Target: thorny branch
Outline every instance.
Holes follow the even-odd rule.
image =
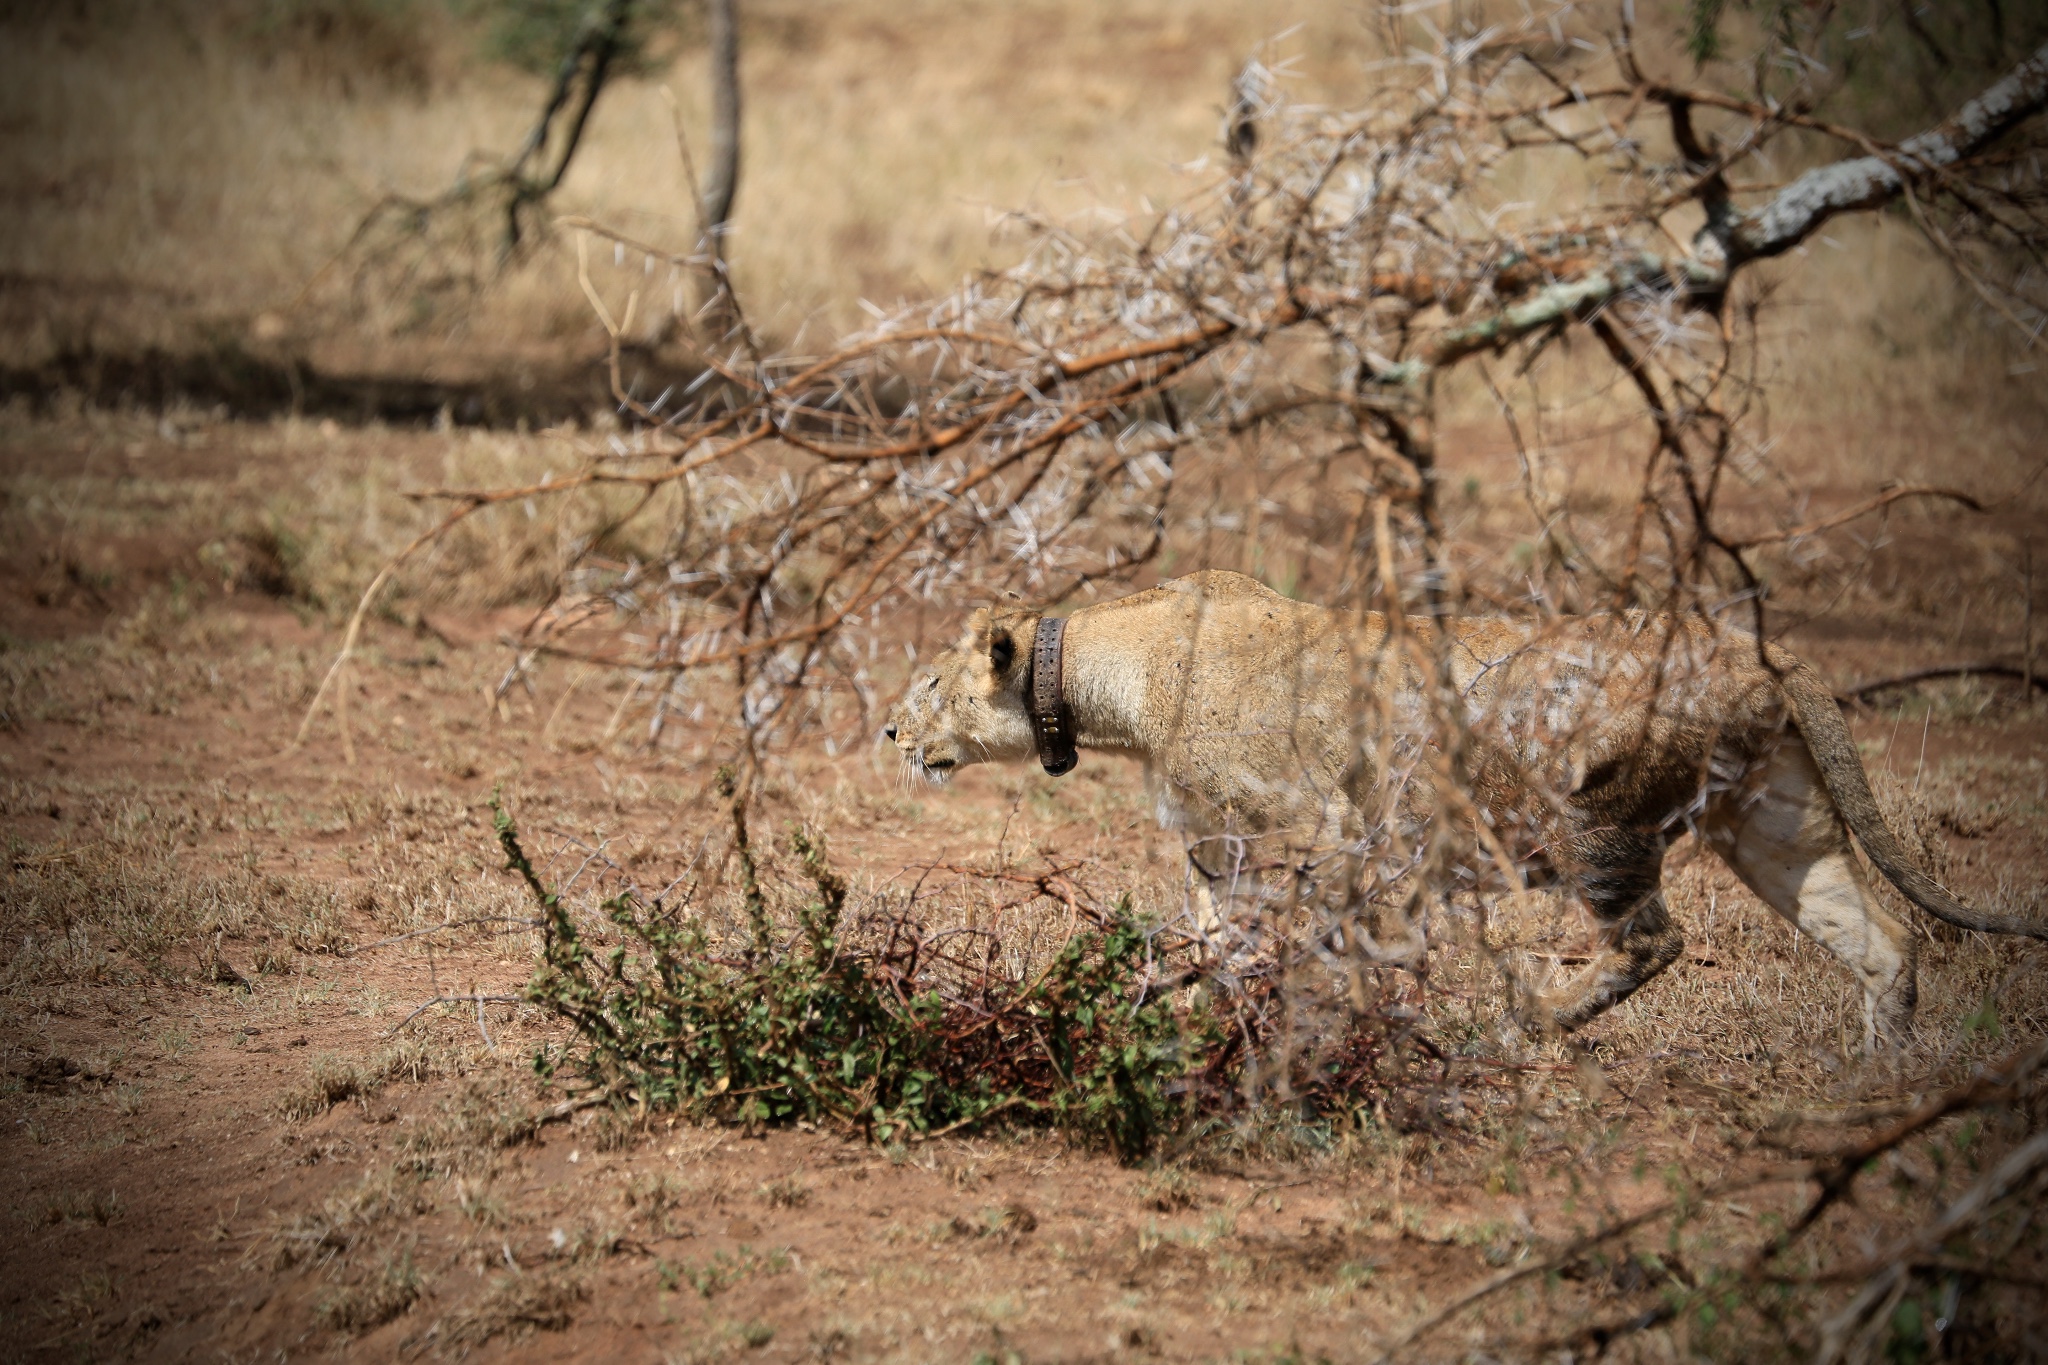
[[[1759,1280],[1774,1276],[1767,1267],[1815,1224],[1823,1213],[1846,1195],[1874,1160],[1957,1112],[2010,1101],[2034,1085],[2048,1055],[2048,1045],[2035,1045],[1983,1070],[1969,1082],[1932,1098],[1907,1117],[1865,1139],[1809,1161],[1770,1166],[1685,1192],[1585,1234],[1551,1255],[1513,1267],[1460,1294],[1407,1329],[1375,1357],[1375,1365],[1387,1365],[1434,1330],[1501,1290],[1572,1266],[1599,1247],[1663,1220],[1677,1218],[1730,1196],[1771,1184],[1812,1182],[1818,1189],[1803,1211],[1782,1232],[1751,1249],[1741,1274]],[[1927,1254],[2048,1160],[2048,1132],[2027,1140],[1940,1215],[1866,1270],[1872,1281],[1826,1328],[1820,1360],[1838,1359],[1844,1334],[1856,1327],[1907,1270],[1913,1258]]]
[[[1732,176],[1788,128],[1855,137],[1796,101],[1761,102],[1687,88],[1645,73],[1627,44],[1589,54],[1538,15],[1523,26],[1491,29],[1404,54],[1413,83],[1390,79],[1364,108],[1340,112],[1283,106],[1267,81],[1239,83],[1233,128],[1258,126],[1224,180],[1136,233],[1088,242],[1046,223],[1022,264],[885,319],[824,355],[762,354],[735,300],[735,347],[707,352],[693,387],[650,397],[628,389],[615,362],[639,295],[611,305],[584,279],[613,341],[616,397],[640,430],[575,472],[526,487],[422,490],[454,503],[450,524],[490,506],[625,487],[678,520],[658,557],[610,554],[598,534],[572,546],[556,596],[518,640],[520,667],[555,656],[640,672],[654,736],[690,674],[729,668],[751,731],[786,733],[847,701],[865,717],[874,691],[869,662],[882,612],[906,602],[1017,591],[1049,602],[1126,583],[1166,545],[1176,490],[1220,477],[1243,441],[1284,442],[1299,461],[1364,460],[1369,487],[1398,501],[1392,532],[1406,548],[1430,540],[1435,376],[1473,357],[1525,347],[1531,362],[1558,332],[1588,324],[1639,395],[1660,441],[1625,564],[1587,566],[1612,594],[1665,606],[1757,592],[1744,550],[1806,538],[1921,493],[1976,505],[1970,494],[1896,489],[1848,512],[1739,539],[1721,533],[1713,513],[1724,468],[1757,457],[1743,327],[1726,300],[1742,265],[1786,251],[1836,215],[1911,193],[1948,219],[2048,242],[2036,220],[1972,207],[2026,200],[2005,164],[1985,189],[1974,162],[2048,102],[2048,51],[2035,56],[1927,133],[1813,170],[1757,202]],[[1494,178],[1517,160],[1568,147],[1608,168],[1583,202],[1539,211],[1501,200]],[[1662,216],[1689,199],[1707,218],[1687,249],[1674,253]],[[704,268],[700,257],[666,255],[581,219],[573,229],[684,270]],[[1679,161],[1659,162],[1646,126],[1666,119]],[[1442,572],[1422,564],[1409,586],[1441,602]],[[1698,123],[1709,112],[1731,122],[1710,140]],[[1669,582],[1653,591],[1646,575],[1660,563]],[[2043,316],[2022,298],[2015,318]]]

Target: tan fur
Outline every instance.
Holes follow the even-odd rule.
[[[1587,972],[1550,1005],[1557,1024],[1574,1029],[1640,987],[1677,957],[1683,943],[1665,908],[1659,881],[1667,842],[1693,827],[1763,900],[1838,956],[1866,987],[1870,1036],[1907,1032],[1915,1003],[1915,939],[1870,896],[1851,846],[1850,830],[1886,876],[1922,908],[1959,924],[2048,937],[2048,930],[1972,911],[1907,863],[1880,817],[1839,711],[1821,681],[1789,654],[1699,618],[1628,613],[1548,622],[1461,618],[1448,625],[1451,683],[1473,742],[1465,757],[1474,796],[1511,854],[1557,874],[1594,912],[1607,946]],[[1210,570],[1073,614],[1066,629],[1065,687],[1082,747],[1139,756],[1161,818],[1198,842],[1275,836],[1324,850],[1357,840],[1391,816],[1391,793],[1422,791],[1436,741],[1426,689],[1434,685],[1435,625],[1423,618],[1356,617],[1284,598],[1242,574]],[[889,733],[915,770],[938,781],[968,763],[1031,759],[1035,751],[1022,691],[1037,611],[984,608],[891,713]]]

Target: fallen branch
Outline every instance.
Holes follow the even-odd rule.
[[[1488,1297],[1525,1280],[1563,1270],[1595,1248],[1677,1211],[1683,1204],[1691,1206],[1767,1184],[1811,1179],[1814,1168],[1804,1163],[1774,1168],[1717,1184],[1684,1201],[1674,1199],[1662,1201],[1627,1218],[1577,1239],[1554,1255],[1506,1270],[1457,1297],[1409,1328],[1374,1358],[1373,1365],[1387,1365],[1422,1336]]]
[[[1887,689],[1935,679],[1970,676],[2003,677],[2030,683],[2036,689],[2048,692],[2048,677],[2037,674],[2031,676],[2019,665],[1993,661],[1981,661],[1976,663],[1937,665],[1859,683],[1836,695],[1837,702],[1862,701],[1870,695]]]
[[[2048,1060],[2048,1041],[2006,1059],[1999,1067],[1981,1071],[1966,1084],[1936,1096],[1896,1124],[1863,1141],[1835,1151],[1814,1163],[1813,1175],[1821,1190],[1804,1213],[1752,1256],[1751,1266],[1759,1266],[1785,1249],[1829,1208],[1846,1194],[1866,1164],[1936,1122],[1962,1110],[2012,1099]]]

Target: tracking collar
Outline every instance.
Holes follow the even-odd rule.
[[[1061,776],[1075,768],[1078,758],[1071,713],[1063,694],[1063,639],[1066,620],[1048,617],[1040,619],[1033,641],[1029,675],[1025,681],[1026,701],[1042,766],[1049,775]]]

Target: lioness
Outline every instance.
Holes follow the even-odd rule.
[[[1865,986],[1867,1045],[1906,1037],[1916,1004],[1915,938],[1869,895],[1849,838],[1921,909],[1960,926],[2048,938],[2048,928],[1970,909],[1907,860],[1879,813],[1851,737],[1827,686],[1788,652],[1698,618],[1632,613],[1544,622],[1462,618],[1448,624],[1452,679],[1473,741],[1467,764],[1479,809],[1516,856],[1555,875],[1597,918],[1604,946],[1589,968],[1547,1005],[1557,1026],[1580,1027],[1665,969],[1683,949],[1660,890],[1666,844],[1690,826],[1767,904],[1837,956]],[[1072,765],[1074,746],[1138,755],[1163,823],[1179,823],[1195,837],[1291,831],[1325,848],[1362,838],[1379,784],[1402,779],[1431,741],[1420,650],[1392,648],[1383,615],[1354,616],[1284,598],[1243,574],[1207,570],[1055,622],[1022,608],[976,610],[960,643],[914,681],[885,728],[915,772],[937,782],[967,764],[1040,756],[1055,774]],[[1428,646],[1435,623],[1408,616],[1400,627]]]

